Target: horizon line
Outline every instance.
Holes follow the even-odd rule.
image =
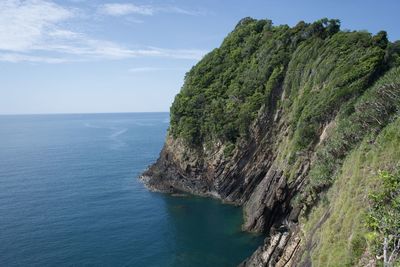
[[[169,113],[169,111],[128,111],[126,112],[65,112],[45,113],[0,113],[0,116],[15,116],[34,115],[86,115],[105,114],[124,114],[143,113]]]

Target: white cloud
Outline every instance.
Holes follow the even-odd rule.
[[[186,15],[193,16],[199,16],[206,15],[207,12],[204,10],[190,10],[174,6],[169,6],[165,7],[159,7],[155,9],[160,12],[171,13]]]
[[[166,49],[155,47],[148,47],[133,49],[108,41],[93,39],[90,38],[85,35],[76,33],[77,34],[68,34],[68,40],[64,40],[64,42],[53,42],[50,40],[45,44],[35,47],[36,50],[49,51],[79,56],[80,60],[117,60],[141,57],[158,57],[178,59],[184,59],[199,60],[207,51],[192,49]]]
[[[15,63],[22,62],[42,63],[46,63],[55,64],[67,62],[70,61],[63,58],[47,57],[43,57],[27,55],[14,53],[7,53],[3,54],[0,54],[0,61],[7,62]]]
[[[133,4],[132,4],[110,3],[109,4],[105,4],[100,7],[99,9],[100,13],[113,16],[119,16],[131,14],[149,15],[153,15],[154,13],[154,9],[150,6],[141,6]]]
[[[58,38],[70,39],[74,39],[78,38],[83,37],[83,35],[79,33],[67,30],[59,29],[55,29],[57,30],[51,31],[47,34],[51,37]]]
[[[123,3],[107,3],[99,7],[99,13],[112,16],[122,16],[135,14],[140,15],[153,15],[157,13],[170,13],[188,15],[195,16],[200,15],[204,15],[206,12],[199,10],[189,10],[174,6],[159,6],[143,5],[139,5]]]
[[[133,49],[115,42],[94,38],[82,33],[73,31],[65,27],[65,23],[69,22],[77,17],[79,10],[72,10],[49,1],[39,0],[0,0],[0,61],[11,62],[31,62],[60,63],[72,61],[115,60],[126,59],[138,57],[159,57],[179,59],[186,59],[199,60],[205,53],[205,51],[192,49],[166,49],[154,47],[145,47]],[[136,6],[136,12],[141,12],[144,14],[151,14],[151,10]]]
[[[24,51],[41,42],[43,36],[50,28],[55,27],[57,23],[72,17],[73,13],[66,9],[53,3],[39,0],[30,1],[8,0],[0,1],[0,49],[4,50],[19,51]]]
[[[149,48],[145,50],[141,50],[141,53],[147,53],[150,55],[162,57],[181,59],[194,59],[198,60],[202,58],[205,54],[206,52],[205,50],[187,49],[167,49],[152,47]]]

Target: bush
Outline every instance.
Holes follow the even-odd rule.
[[[396,260],[400,252],[400,170],[396,171],[391,173],[387,171],[381,171],[378,176],[378,179],[382,185],[380,189],[370,194],[369,197],[371,204],[371,208],[366,217],[366,225],[371,231],[368,235],[378,257],[383,253],[383,259],[385,266],[392,266]]]

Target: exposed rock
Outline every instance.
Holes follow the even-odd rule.
[[[246,100],[224,93],[230,90],[224,80],[232,79],[229,72],[225,73],[224,55],[231,64],[231,59],[240,60],[252,67],[258,79],[244,77],[243,69],[235,70],[236,62],[230,66],[237,77],[235,87],[245,86],[244,81],[261,81],[252,85],[251,90],[268,91],[260,100],[262,104],[256,108],[255,118],[250,126],[246,125],[246,133],[234,140],[224,142],[217,133],[208,139],[203,136],[194,145],[183,140],[182,132],[168,133],[165,144],[158,159],[140,178],[150,190],[177,194],[186,193],[217,198],[224,202],[242,206],[244,214],[243,230],[264,233],[267,237],[264,243],[240,266],[312,266],[310,252],[316,244],[314,233],[331,215],[328,208],[305,237],[302,233],[299,216],[308,212],[317,202],[318,196],[331,186],[334,174],[343,159],[364,137],[359,128],[378,133],[390,119],[389,115],[397,112],[398,86],[381,87],[371,99],[380,99],[379,103],[368,101],[355,105],[357,99],[361,97],[386,70],[385,51],[374,46],[370,35],[363,33],[337,32],[335,19],[327,22],[331,27],[324,28],[322,21],[307,25],[303,22],[293,28],[286,26],[273,28],[270,21],[264,21],[260,24],[248,17],[239,23],[236,29],[239,33],[224,43],[223,49],[212,52],[205,63],[192,71],[190,84],[181,91],[186,93],[180,97],[186,100],[179,103],[173,122],[176,128],[185,119],[191,119],[187,132],[209,119],[201,116],[215,113],[202,113],[198,106],[209,108],[208,104],[220,95],[226,98],[215,101],[223,107],[233,96],[238,104]],[[341,116],[349,116],[352,112],[356,114],[337,138],[330,138],[338,126]],[[317,177],[313,180],[315,187],[308,187],[313,168],[317,159],[322,159]],[[248,46],[244,47],[242,27],[255,24],[245,33],[256,38],[249,38]],[[228,142],[236,147],[226,156],[224,150]],[[196,112],[192,112],[186,102],[189,98],[196,107]],[[208,127],[199,128],[194,133],[207,133]],[[374,261],[367,259],[361,263],[371,267]],[[276,59],[273,52],[276,47],[282,48]],[[275,32],[279,33],[276,40],[270,38]],[[370,114],[364,114],[363,110],[375,111]],[[205,95],[213,91],[209,100]],[[334,140],[325,151],[330,139]],[[202,81],[201,86],[197,87],[197,81]],[[282,34],[277,29],[286,29]],[[360,58],[368,63],[362,64]],[[358,128],[351,128],[356,123]],[[264,43],[269,44],[262,49]]]
[[[284,173],[284,167],[276,160],[277,154],[276,149],[286,134],[287,128],[276,115],[278,110],[272,113],[268,112],[263,113],[252,126],[252,135],[249,141],[236,150],[233,156],[228,159],[224,158],[223,151],[223,146],[216,145],[212,151],[202,150],[195,150],[186,146],[183,141],[174,139],[169,135],[159,158],[141,177],[146,186],[151,190],[170,193],[187,192],[197,195],[215,197],[227,203],[243,205],[244,219],[243,229],[247,231],[268,233],[270,237],[265,240],[265,244],[258,249],[242,266],[291,266],[292,259],[298,248],[300,240],[298,234],[293,234],[300,211],[299,207],[291,205],[291,200],[295,194],[301,191],[303,181],[309,169],[309,161],[305,160],[297,167],[294,181],[288,181],[288,177]],[[280,94],[275,96],[281,98]]]
[[[240,266],[243,267],[253,267],[266,266],[270,267],[277,266],[281,267],[288,266],[292,266],[292,262],[294,254],[296,253],[299,247],[301,241],[297,234],[290,232],[277,232],[270,237],[265,239],[265,244],[261,247],[257,249],[249,259],[243,262]]]

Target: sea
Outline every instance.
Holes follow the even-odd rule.
[[[262,242],[264,237],[240,231],[243,221],[241,209],[212,199],[190,196],[175,197],[165,194],[149,192],[138,179],[139,174],[156,160],[163,145],[168,127],[169,113],[116,113],[110,114],[6,115],[0,116],[0,266],[180,266],[184,267],[227,266],[236,266],[252,253]]]

